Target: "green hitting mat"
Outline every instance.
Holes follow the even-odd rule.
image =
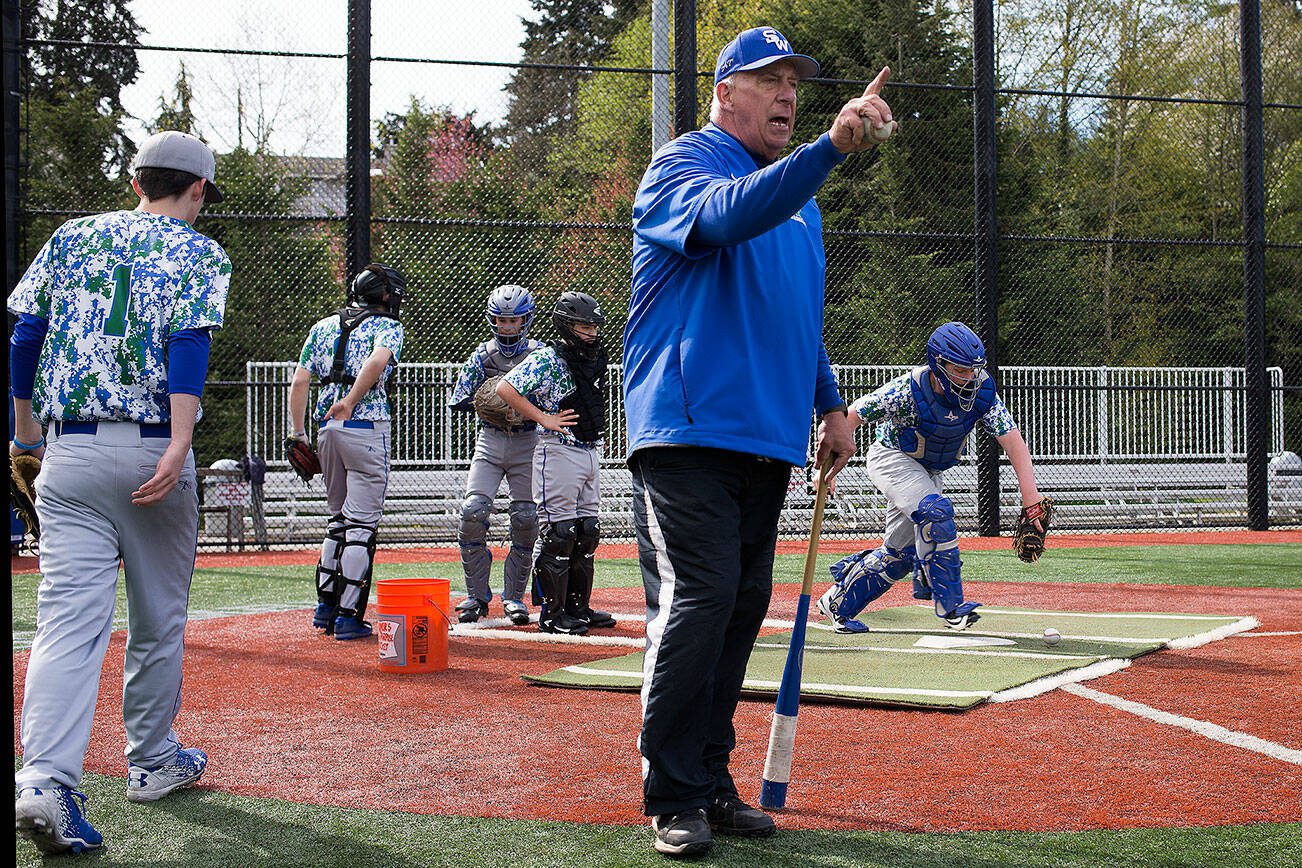
[[[983,607],[979,623],[958,634],[939,625],[930,605],[880,609],[860,617],[872,631],[866,634],[837,634],[826,623],[809,623],[803,663],[801,698],[951,710],[965,710],[987,701],[1006,701],[1034,696],[1070,682],[1087,680],[1127,667],[1131,659],[1160,649],[1193,647],[1259,626],[1255,618],[1171,613],[1123,613],[1042,611]],[[641,689],[643,656],[641,652],[562,668],[540,676],[523,676],[530,683],[568,688],[635,691]],[[791,636],[790,631],[760,636],[750,659],[742,692],[752,697],[776,696]],[[1043,635],[1048,627],[1059,631],[1062,641],[1050,646]]]

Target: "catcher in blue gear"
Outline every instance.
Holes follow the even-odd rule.
[[[963,630],[978,620],[978,603],[964,599],[954,506],[943,493],[943,473],[958,463],[967,437],[978,423],[997,440],[1008,455],[1018,480],[1022,500],[1042,538],[1053,506],[1037,491],[1030,452],[1015,422],[998,395],[993,378],[986,372],[986,350],[977,335],[963,323],[949,322],[936,329],[927,342],[927,364],[897,378],[853,403],[849,417],[851,424],[877,423],[876,440],[867,453],[867,469],[874,484],[889,500],[883,545],[845,558],[829,568],[835,583],[819,598],[818,609],[836,625],[838,632],[857,633],[869,630],[856,616],[904,577],[912,576],[914,598],[933,601],[936,615],[951,629]]]

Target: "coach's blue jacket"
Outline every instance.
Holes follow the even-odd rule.
[[[811,197],[843,158],[826,135],[762,169],[737,140],[712,123],[671,141],[656,154],[643,178],[635,200],[632,297],[624,339],[624,385],[630,453],[645,446],[675,444],[714,447],[770,457],[801,466],[806,462],[811,412],[828,410],[842,402],[822,339],[825,269],[820,210]]]

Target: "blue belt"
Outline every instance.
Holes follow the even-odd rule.
[[[73,434],[89,434],[93,435],[97,433],[99,422],[53,421],[53,426],[57,437]],[[138,425],[141,438],[171,438],[170,423],[142,423]],[[112,424],[136,424],[135,423],[124,423],[111,423]]]
[[[374,422],[366,420],[350,420],[343,420],[341,424],[342,428],[365,429],[374,429]],[[321,422],[319,427],[323,429],[327,427],[327,422]]]

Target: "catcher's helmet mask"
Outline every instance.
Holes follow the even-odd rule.
[[[573,326],[580,323],[602,325],[606,322],[597,300],[585,293],[567,290],[558,300],[552,314],[553,323],[557,330],[561,344],[587,359],[596,359],[600,353],[601,343],[599,336],[590,341],[585,339],[574,330]]]
[[[486,319],[499,348],[504,355],[510,357],[517,355],[526,345],[526,338],[532,321],[535,308],[533,297],[529,290],[523,286],[507,284],[495,288],[489,296],[486,307]],[[503,334],[496,321],[496,317],[521,317],[523,321],[515,334]]]
[[[402,274],[396,269],[380,263],[371,263],[355,277],[349,289],[348,296],[349,302],[368,306],[383,305],[390,315],[396,318],[399,313],[400,306],[406,295],[406,281]]]
[[[927,355],[928,365],[940,386],[942,400],[957,404],[964,411],[971,410],[981,386],[983,372],[987,362],[985,348],[978,336],[968,327],[960,322],[949,322],[934,330],[927,343]],[[955,380],[944,366],[946,362],[973,370],[973,376],[966,383]]]

